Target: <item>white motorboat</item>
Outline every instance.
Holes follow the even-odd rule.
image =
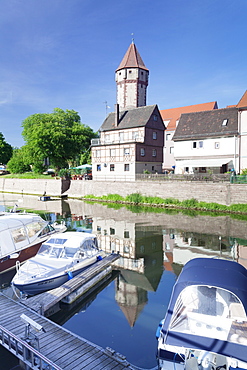
[[[21,266],[17,267],[17,272],[12,281],[13,287],[18,289],[19,291],[28,295],[34,295],[57,287],[69,280],[89,266],[103,258],[104,254],[98,249],[96,236],[90,233],[74,232],[64,232],[66,233],[57,234],[49,238],[40,248],[40,249],[36,255]]]
[[[0,274],[15,267],[17,260],[21,263],[35,255],[43,242],[51,235],[58,232],[62,232],[66,230],[66,227],[64,223],[59,224],[59,223],[50,224],[37,214],[21,212],[17,213],[13,212],[5,212],[0,215]]]
[[[218,259],[202,258],[197,258],[188,262],[184,267],[175,285],[165,318],[160,324],[156,336],[158,340],[158,350],[157,355],[159,370],[220,370],[247,369],[247,270],[237,262]]]

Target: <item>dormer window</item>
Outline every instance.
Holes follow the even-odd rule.
[[[224,119],[222,123],[222,126],[227,126],[228,122],[228,119]]]

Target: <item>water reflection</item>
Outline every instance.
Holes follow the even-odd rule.
[[[157,213],[132,211],[124,207],[116,209],[99,204],[89,204],[76,200],[57,200],[46,202],[40,202],[37,197],[17,196],[6,194],[0,194],[0,205],[11,206],[16,201],[21,208],[38,210],[49,220],[65,219],[68,229],[82,231],[90,231],[96,234],[101,248],[107,252],[119,252],[121,256],[115,263],[114,268],[115,272],[95,289],[79,299],[72,305],[62,304],[53,311],[52,319],[72,331],[103,347],[109,346],[124,354],[130,362],[139,367],[151,368],[156,365],[156,345],[155,332],[160,319],[164,317],[173,285],[184,264],[191,259],[197,257],[213,257],[236,260],[247,268],[247,234],[246,221],[233,218],[227,215],[214,217],[202,215],[190,216],[179,212],[172,214],[163,212]],[[0,275],[1,287],[5,289],[12,277],[10,272],[6,276]]]

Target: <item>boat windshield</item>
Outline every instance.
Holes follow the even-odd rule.
[[[42,246],[41,246],[38,254],[44,256],[58,258],[61,256],[64,249],[62,246],[56,245],[52,246],[48,244],[44,243],[43,242]]]
[[[187,286],[180,294],[177,300],[172,317],[169,330],[178,332],[191,334],[199,336],[208,337],[247,345],[247,319],[244,307],[237,296],[225,289],[200,285]]]

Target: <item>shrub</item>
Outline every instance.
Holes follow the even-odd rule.
[[[141,194],[139,193],[133,193],[131,194],[126,197],[126,201],[137,204],[139,203],[143,203],[143,198]]]

